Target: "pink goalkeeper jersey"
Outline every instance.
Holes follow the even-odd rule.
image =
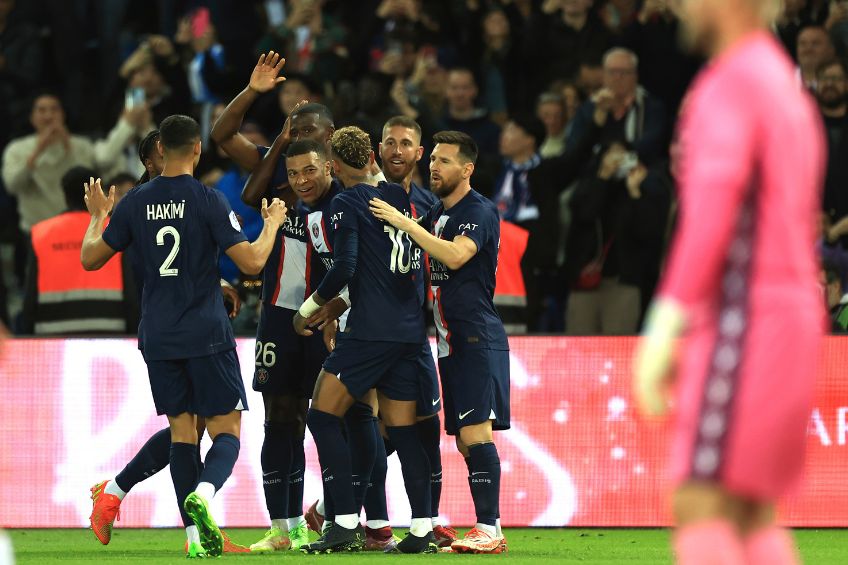
[[[799,473],[805,428],[812,399],[814,372],[825,316],[814,247],[825,156],[820,116],[810,96],[798,86],[791,61],[770,34],[757,31],[711,62],[698,78],[684,104],[679,133],[681,157],[679,182],[680,214],[675,239],[659,293],[682,304],[688,316],[687,338],[679,361],[678,416],[674,469],[677,479],[715,480],[734,490],[756,497],[768,498],[782,494]]]

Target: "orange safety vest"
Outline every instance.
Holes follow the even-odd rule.
[[[38,294],[34,328],[36,334],[95,333],[123,333],[127,331],[124,311],[124,288],[120,253],[97,271],[84,271],[80,258],[81,245],[91,217],[87,211],[70,211],[35,224],[30,231],[38,272],[37,284]]]
[[[514,224],[500,220],[500,241],[498,253],[498,267],[496,273],[496,284],[494,298],[494,303],[502,320],[504,327],[508,334],[522,333],[526,332],[526,291],[521,266],[521,261],[526,249],[529,235],[528,231]]]

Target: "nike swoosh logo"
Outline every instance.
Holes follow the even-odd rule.
[[[322,469],[322,474],[326,474],[329,470],[329,468],[325,468],[327,469]]]
[[[488,474],[488,472],[472,472],[471,476],[475,476],[479,474]]]
[[[475,410],[476,409],[472,409],[464,413],[460,413],[458,417],[461,420],[468,416],[469,414]]]
[[[434,406],[438,404],[440,400],[440,397],[432,401],[432,405]]]
[[[263,473],[263,477],[269,476],[269,475],[277,473],[279,471],[270,471],[272,472]]]
[[[297,475],[301,473],[301,471],[297,471],[293,473],[291,473],[290,472],[289,477],[292,477]]]

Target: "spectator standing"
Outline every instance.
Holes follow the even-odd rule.
[[[824,63],[834,58],[835,50],[827,31],[821,26],[810,25],[800,30],[797,40],[797,46],[798,78],[800,83],[811,90],[815,90],[815,81],[818,68]]]
[[[827,135],[827,144],[828,152],[823,206],[830,221],[835,222],[848,215],[848,82],[845,64],[836,59],[820,66],[815,85],[815,94],[823,119]]]

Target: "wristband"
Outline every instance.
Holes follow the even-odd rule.
[[[321,307],[314,299],[312,294],[301,306],[298,311],[299,315],[300,315],[304,318],[308,318],[314,314]]]
[[[349,308],[351,305],[351,301],[349,293],[349,289],[346,285],[345,287],[339,294],[339,296],[346,304]]]

